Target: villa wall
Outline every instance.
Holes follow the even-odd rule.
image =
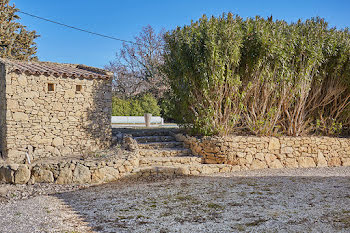
[[[111,126],[110,122],[111,112],[111,79],[62,77],[42,75],[34,75],[23,73],[11,72],[6,75],[7,119],[6,118],[7,130],[7,161],[14,163],[22,163],[26,158],[24,153],[28,152],[32,160],[36,160],[49,157],[70,156],[86,154],[90,151],[92,151],[109,146],[111,141]],[[49,83],[54,85],[54,91],[50,91],[48,85]],[[76,91],[76,85],[82,85],[82,91]]]
[[[269,168],[327,167],[342,166],[350,166],[350,138],[314,137],[264,137],[242,136],[211,137],[197,138],[178,135],[177,138],[185,143],[192,151],[196,155],[203,156],[205,163],[214,164],[230,164],[236,166],[236,170],[258,169]]]

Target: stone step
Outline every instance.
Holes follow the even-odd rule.
[[[153,166],[163,166],[182,165],[198,165],[202,164],[202,160],[203,161],[201,157],[191,156],[183,156],[181,157],[145,157],[140,159],[139,161],[139,165],[140,167]]]
[[[138,145],[140,149],[150,149],[167,148],[176,148],[183,147],[183,143],[181,142],[174,141],[171,141],[167,142],[155,142],[139,143]]]
[[[208,175],[218,173],[226,173],[239,170],[239,166],[233,166],[225,164],[197,164],[193,165],[183,165],[161,166],[148,166],[136,168],[131,172],[139,177],[146,177],[155,175],[156,176],[164,176],[187,175]]]
[[[113,135],[122,134],[129,134],[133,136],[133,137],[150,136],[170,136],[172,135],[180,132],[180,130],[175,128],[164,129],[160,128],[152,129],[143,129],[123,128],[112,128],[112,131]]]
[[[164,148],[160,149],[140,149],[139,151],[139,155],[142,157],[170,157],[183,156],[187,156],[191,154],[191,152],[189,149],[179,148]]]
[[[166,142],[175,141],[175,137],[171,136],[141,136],[139,137],[134,137],[135,140],[139,143],[156,142]]]

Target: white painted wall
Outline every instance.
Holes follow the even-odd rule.
[[[144,116],[112,116],[111,120],[112,124],[145,124],[145,120]],[[163,125],[164,124],[164,120],[162,117],[158,116],[152,116],[151,119],[151,124],[159,124]]]

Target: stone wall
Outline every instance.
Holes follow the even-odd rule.
[[[110,145],[111,137],[111,126],[110,122],[111,112],[111,79],[61,77],[42,75],[32,75],[25,73],[10,72],[6,74],[6,79],[7,117],[6,121],[7,133],[7,151],[6,155],[9,162],[16,163],[22,163],[25,159],[25,153],[28,152],[32,160],[36,160],[48,157],[56,156],[68,156],[81,155]],[[54,84],[54,91],[49,91],[48,84]],[[82,91],[76,91],[76,85],[82,85]]]
[[[0,183],[3,182],[15,184],[53,183],[60,184],[87,184],[91,183],[96,184],[109,182],[117,180],[129,174],[135,166],[138,167],[138,158],[132,155],[124,158],[117,157],[103,158],[90,158],[85,160],[71,159],[67,158],[61,159],[52,159],[32,164],[16,164],[0,165]]]
[[[5,142],[6,136],[6,126],[5,128],[6,120],[6,81],[5,76],[6,74],[5,65],[0,63],[0,159],[4,156],[4,152],[6,147],[6,140]]]
[[[239,167],[240,170],[252,169],[275,168],[294,168],[301,167],[350,166],[350,138],[313,137],[257,137],[249,136],[205,137],[201,139],[193,137],[188,137],[181,135],[177,135],[178,140],[182,140],[192,151],[196,155],[203,156],[206,163],[213,164],[230,164]]]

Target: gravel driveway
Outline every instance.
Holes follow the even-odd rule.
[[[335,232],[350,232],[350,167],[333,168],[293,169],[249,171],[202,177],[188,177],[156,181],[120,182],[92,187],[55,194],[34,196],[23,200],[11,200],[0,204],[0,232],[180,232]]]

